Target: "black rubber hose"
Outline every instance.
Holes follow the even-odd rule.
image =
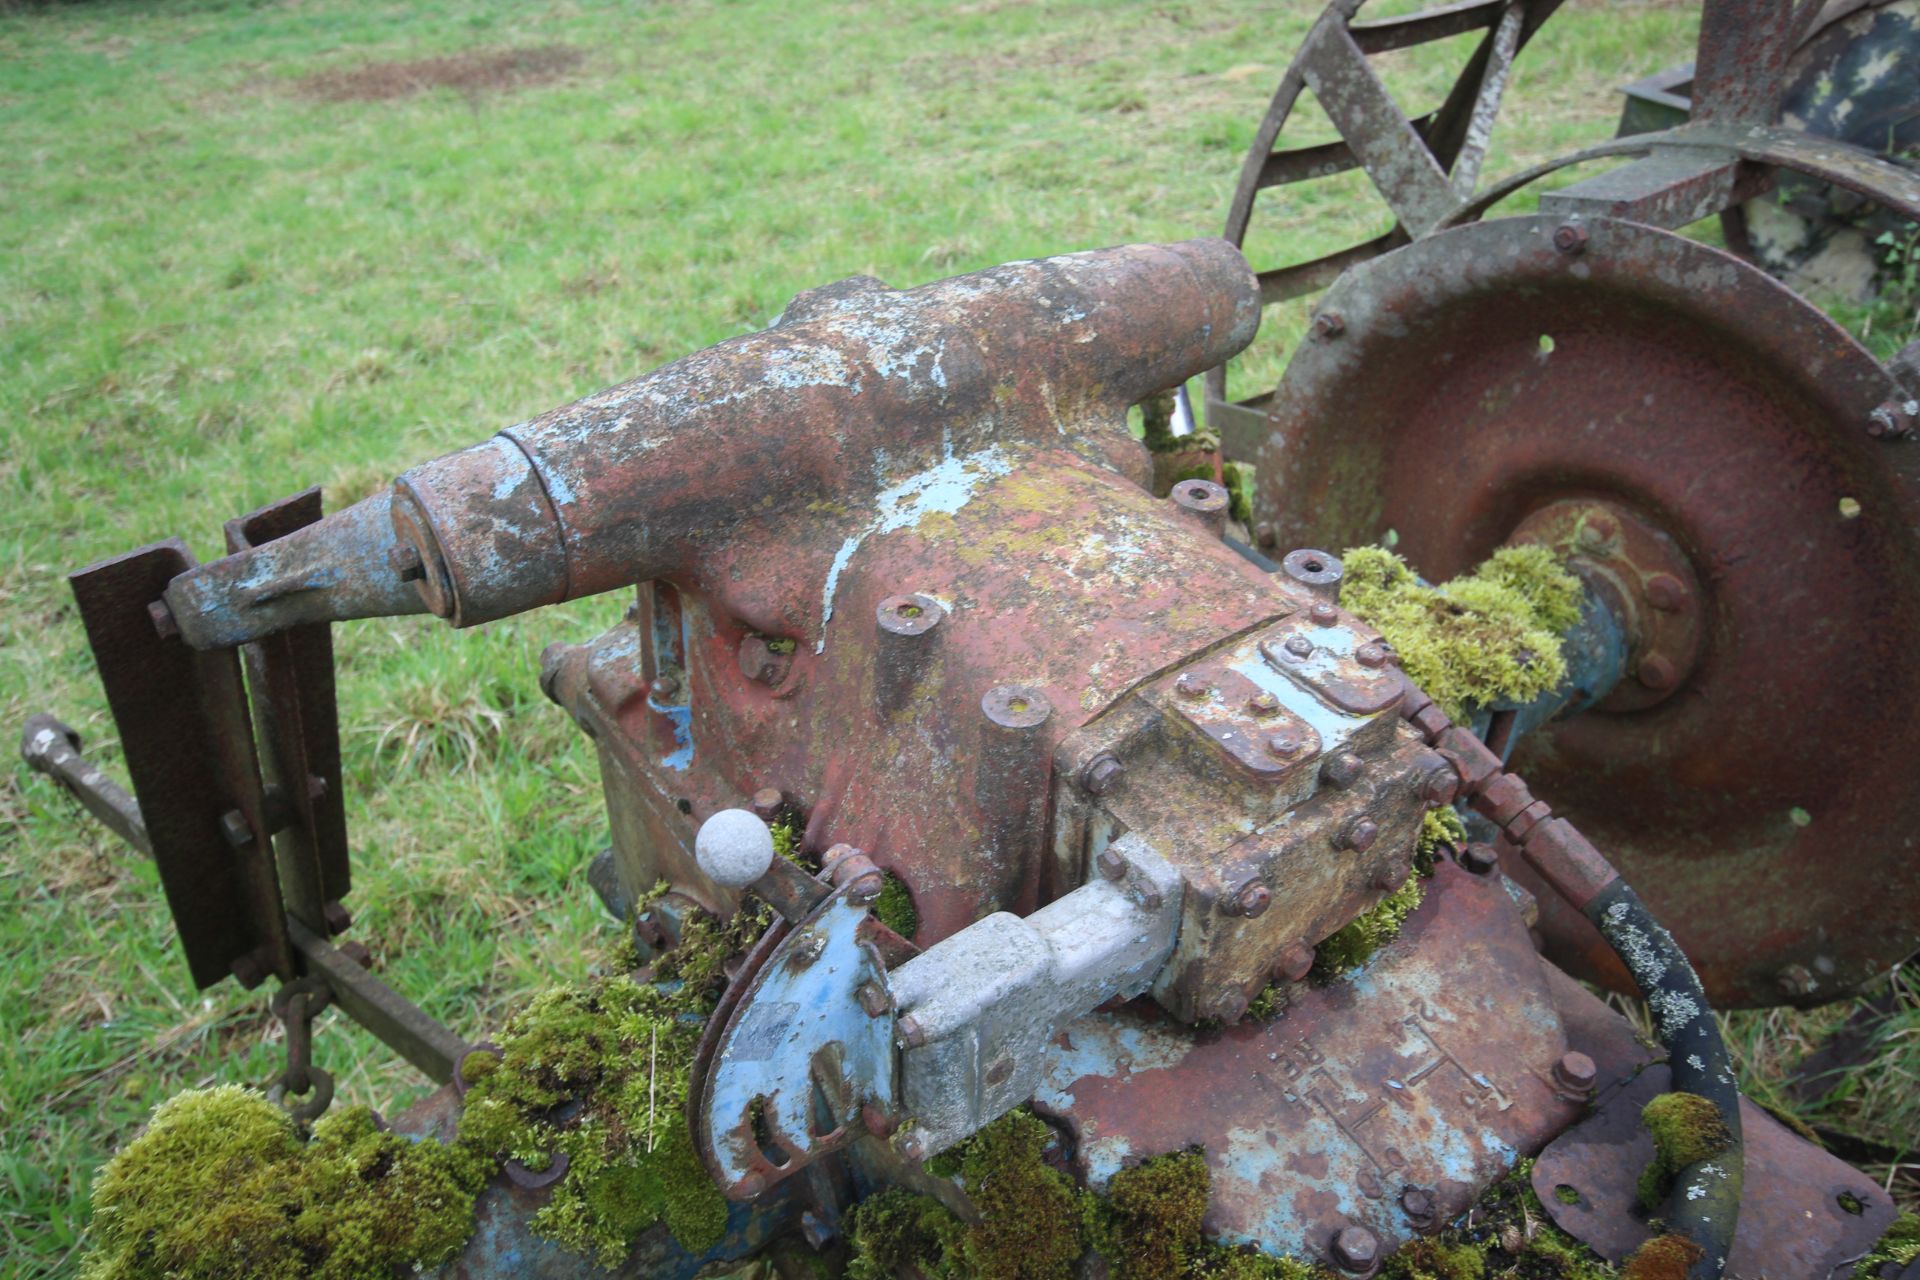
[[[1668,1231],[1689,1239],[1705,1253],[1688,1268],[1689,1280],[1720,1280],[1731,1251],[1740,1206],[1744,1164],[1739,1090],[1719,1029],[1698,977],[1684,953],[1624,881],[1616,879],[1587,902],[1584,911],[1628,969],[1652,1010],[1658,1039],[1668,1053],[1672,1091],[1698,1095],[1712,1103],[1731,1140],[1723,1149],[1676,1171],[1663,1217]]]

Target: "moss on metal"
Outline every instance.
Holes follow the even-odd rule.
[[[1690,1239],[1676,1234],[1664,1234],[1645,1241],[1624,1263],[1620,1273],[1622,1280],[1687,1280],[1691,1268],[1704,1254],[1704,1250]]]
[[[1920,1215],[1903,1211],[1867,1255],[1857,1263],[1852,1273],[1854,1280],[1878,1280],[1887,1265],[1904,1266],[1920,1259]]]
[[[1733,1143],[1732,1135],[1713,1102],[1697,1094],[1677,1090],[1656,1096],[1643,1107],[1640,1120],[1654,1140],[1655,1156],[1638,1179],[1638,1202],[1649,1211],[1656,1210],[1665,1200],[1675,1175],[1682,1169],[1722,1153]]]
[[[1464,1219],[1435,1234],[1414,1240],[1384,1260],[1381,1280],[1618,1280],[1620,1272],[1553,1224],[1531,1188],[1532,1160],[1522,1160],[1507,1177],[1488,1190]]]
[[[379,1132],[365,1107],[346,1108],[319,1120],[305,1140],[281,1110],[256,1093],[233,1087],[183,1093],[161,1105],[147,1129],[109,1162],[95,1186],[95,1243],[82,1270],[87,1280],[390,1280],[396,1271],[433,1265],[456,1253],[472,1232],[474,1197],[507,1158],[541,1170],[561,1151],[568,1156],[568,1170],[532,1223],[536,1232],[609,1266],[624,1256],[638,1236],[662,1222],[691,1253],[711,1248],[723,1235],[728,1206],[695,1154],[684,1108],[694,1046],[724,982],[722,961],[756,939],[771,917],[762,905],[725,921],[693,916],[680,945],[658,957],[648,982],[618,972],[541,994],[510,1019],[498,1037],[500,1054],[473,1053],[461,1065],[469,1088],[455,1141],[443,1144]]]
[[[870,908],[874,917],[903,938],[912,939],[919,928],[919,918],[910,893],[904,881],[891,871],[883,872],[884,886]]]
[[[1341,604],[1377,630],[1391,644],[1408,674],[1452,718],[1463,719],[1471,707],[1529,700],[1557,686],[1567,675],[1559,637],[1580,618],[1581,585],[1561,567],[1549,549],[1537,546],[1503,546],[1473,572],[1438,587],[1426,586],[1400,556],[1377,546],[1345,551]]]
[[[366,1107],[345,1108],[318,1121],[305,1141],[282,1110],[255,1092],[230,1085],[180,1094],[158,1106],[145,1132],[108,1161],[93,1189],[92,1247],[80,1270],[85,1280],[388,1280],[399,1271],[434,1265],[455,1253],[471,1232],[474,1199],[495,1166],[465,1147],[420,1142],[380,1131]]]

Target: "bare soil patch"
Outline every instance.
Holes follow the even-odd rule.
[[[307,97],[329,102],[393,100],[437,88],[450,88],[469,94],[503,92],[556,80],[578,67],[584,59],[583,51],[562,44],[532,47],[468,51],[457,54],[418,59],[375,62],[356,67],[324,71],[296,81],[296,91]]]

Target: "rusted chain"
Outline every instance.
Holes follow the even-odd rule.
[[[287,1066],[268,1087],[267,1098],[286,1109],[295,1122],[309,1123],[325,1113],[332,1100],[335,1085],[330,1074],[312,1063],[312,1021],[332,1000],[331,988],[320,978],[311,975],[283,985],[273,996],[270,1007],[286,1028]]]

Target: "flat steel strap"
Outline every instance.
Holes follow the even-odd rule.
[[[1328,25],[1317,28],[1300,60],[1305,81],[1352,150],[1359,157],[1398,219],[1415,235],[1422,234],[1445,216],[1455,202],[1448,177],[1423,139],[1394,101],[1346,28]]]
[[[289,907],[313,928],[323,929],[319,908],[327,901],[344,899],[350,889],[350,865],[345,814],[335,672],[330,623],[302,624],[245,647],[265,759],[286,797],[291,826],[275,838]],[[323,514],[321,489],[313,487],[226,522],[224,529],[229,552],[239,552],[278,539],[319,520]]]
[[[228,976],[241,961],[242,969],[291,977],[294,971],[275,869],[266,849],[262,793],[237,655],[233,650],[197,651],[159,634],[149,610],[173,578],[196,563],[179,539],[169,539],[79,570],[69,578],[115,721],[163,887],[196,985],[206,988]],[[251,838],[237,848],[224,835],[223,818],[237,810]]]

